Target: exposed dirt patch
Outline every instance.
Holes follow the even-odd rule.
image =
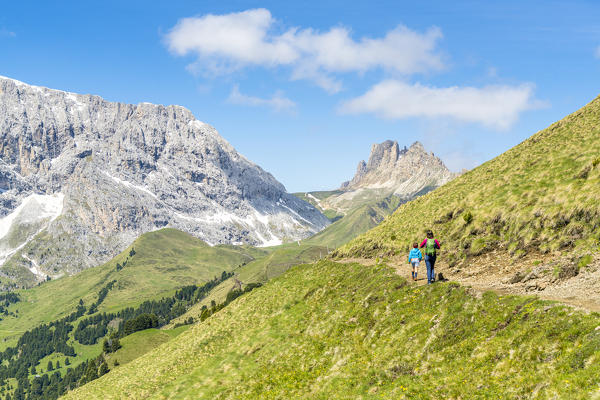
[[[503,294],[535,295],[543,299],[558,301],[589,311],[600,312],[600,256],[595,254],[592,261],[584,266],[580,266],[578,257],[556,253],[552,254],[531,254],[515,259],[505,252],[496,251],[477,257],[472,258],[451,269],[441,254],[436,265],[436,274],[441,272],[446,278],[471,287],[479,291],[491,290]],[[387,263],[396,268],[398,274],[411,281],[411,268],[403,256],[402,258],[385,259]],[[356,262],[368,266],[375,265],[376,259],[342,259],[341,262]],[[426,269],[424,261],[419,268],[419,279],[415,284],[421,285],[426,284]]]

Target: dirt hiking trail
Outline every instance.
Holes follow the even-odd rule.
[[[458,282],[479,292],[492,291],[500,294],[533,295],[545,300],[557,301],[587,312],[600,312],[600,261],[596,256],[585,266],[578,265],[579,260],[557,254],[531,254],[516,260],[512,259],[507,253],[497,251],[468,260],[462,264],[451,267],[444,261],[443,254],[439,256],[435,267],[436,277],[440,272],[445,279]],[[417,282],[411,280],[411,267],[404,257],[382,258],[379,259],[396,269],[397,274],[407,279],[412,285],[427,285],[425,262],[420,263]],[[377,260],[369,258],[346,258],[335,261],[346,263],[355,262],[367,266],[374,266]]]

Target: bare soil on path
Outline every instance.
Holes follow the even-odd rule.
[[[564,256],[560,254],[531,254],[515,260],[506,252],[496,251],[479,257],[475,257],[459,265],[451,267],[444,261],[443,254],[439,256],[435,268],[436,275],[442,273],[443,277],[469,287],[479,292],[492,291],[500,294],[533,295],[545,300],[557,301],[588,312],[600,312],[600,260],[597,254],[590,263],[584,266],[579,265],[580,257]],[[414,282],[411,278],[411,267],[402,256],[389,259],[382,259],[385,263],[395,268],[398,275],[405,277],[411,283],[417,285],[427,285],[425,262],[419,267],[418,281]],[[354,262],[367,266],[375,265],[376,259],[347,258],[336,261],[344,263]]]

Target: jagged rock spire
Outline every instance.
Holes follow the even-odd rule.
[[[387,140],[382,143],[372,145],[368,162],[360,161],[355,175],[352,180],[342,184],[341,189],[348,191],[363,188],[371,188],[388,189],[399,195],[408,196],[426,187],[437,187],[451,180],[455,175],[448,170],[442,161],[432,153],[428,153],[420,142],[416,141],[409,147],[404,146],[401,150],[397,141]]]

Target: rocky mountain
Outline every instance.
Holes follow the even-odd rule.
[[[337,214],[344,215],[354,208],[375,201],[379,201],[390,196],[397,196],[402,203],[433,190],[455,178],[458,174],[450,172],[441,159],[426,151],[421,142],[415,142],[409,147],[400,148],[397,141],[388,140],[379,144],[373,144],[368,161],[361,160],[357,167],[355,175],[352,180],[343,183],[339,189],[334,191],[308,193],[298,196],[316,205],[329,216]]]
[[[229,243],[233,244],[272,245],[309,236],[323,229],[330,222],[313,206],[289,194],[274,177],[241,155],[210,126],[197,120],[190,111],[180,106],[166,106],[142,103],[136,105],[108,102],[97,96],[77,94],[28,85],[8,78],[0,78],[0,265],[0,277],[4,282],[8,278],[31,282],[36,279],[73,273],[107,260],[129,245],[140,234],[168,226],[188,232],[210,244]]]
[[[344,191],[351,191],[361,189],[386,189],[403,198],[409,198],[422,191],[440,186],[457,176],[449,171],[440,158],[436,157],[433,153],[428,153],[420,142],[415,142],[408,148],[400,149],[397,141],[388,140],[379,144],[373,144],[368,162],[360,161],[353,179],[342,184],[340,189]]]

